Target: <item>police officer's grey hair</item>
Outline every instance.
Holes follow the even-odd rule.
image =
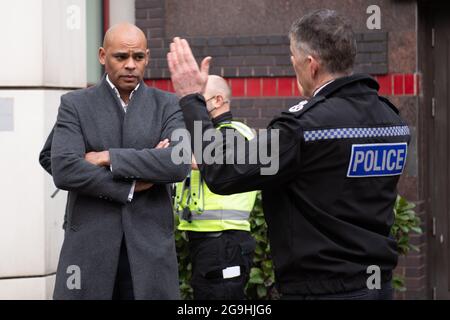
[[[305,52],[319,60],[327,72],[334,74],[348,74],[352,73],[354,63],[356,55],[356,43],[353,31],[351,26],[347,19],[335,11],[326,9],[322,9],[310,13],[295,21],[292,26],[289,35],[291,40],[296,46],[298,50]]]

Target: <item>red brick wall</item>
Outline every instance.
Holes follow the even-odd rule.
[[[232,108],[234,116],[245,122],[249,125],[256,128],[265,128],[272,118],[297,103],[301,93],[298,88],[296,78],[294,77],[266,77],[250,78],[246,77],[244,78],[227,78],[228,82],[232,90]],[[402,106],[408,105],[402,102],[403,99],[410,99],[417,96],[419,88],[419,76],[412,74],[394,74],[392,75],[374,76],[380,84],[380,94],[387,96],[391,96],[392,100]],[[147,79],[146,82],[149,86],[153,86],[163,90],[173,92],[173,87],[169,79]],[[408,123],[414,126],[415,117],[411,110],[406,110],[403,107],[402,113]]]

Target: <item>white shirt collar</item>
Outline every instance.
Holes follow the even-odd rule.
[[[317,95],[320,91],[328,85],[335,81],[333,78],[332,80],[331,80],[327,82],[317,89],[315,91],[313,95],[313,97]]]
[[[122,107],[123,107],[125,112],[128,105],[122,99],[118,90],[115,85],[111,82],[108,75],[106,75],[106,79],[108,83],[113,90],[116,94],[118,98],[121,103]],[[138,83],[136,87],[134,89],[130,94],[129,99],[130,102],[134,94],[138,89],[140,85],[140,83]]]

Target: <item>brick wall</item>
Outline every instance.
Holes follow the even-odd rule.
[[[289,40],[286,35],[272,35],[270,36],[247,36],[225,37],[187,37],[195,57],[199,58],[209,56],[213,57],[210,73],[226,77],[266,77],[295,76],[290,60]],[[373,74],[387,74],[387,33],[377,33],[357,34],[357,45],[358,51],[355,71]],[[161,28],[148,27],[146,33],[150,36],[149,43],[152,59],[147,70],[146,77],[150,79],[166,78],[170,76],[167,67],[166,54],[169,49],[170,39],[159,37]],[[142,28],[148,25],[154,26],[158,23],[148,23],[154,20],[160,22],[160,18],[149,19],[144,23],[138,20],[138,25]]]

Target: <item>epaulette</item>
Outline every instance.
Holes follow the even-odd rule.
[[[288,112],[294,115],[294,117],[298,118],[304,114],[306,112],[322,101],[326,100],[327,99],[323,96],[318,95],[314,97],[309,100],[304,100],[300,101],[297,105],[295,105],[289,108]]]

